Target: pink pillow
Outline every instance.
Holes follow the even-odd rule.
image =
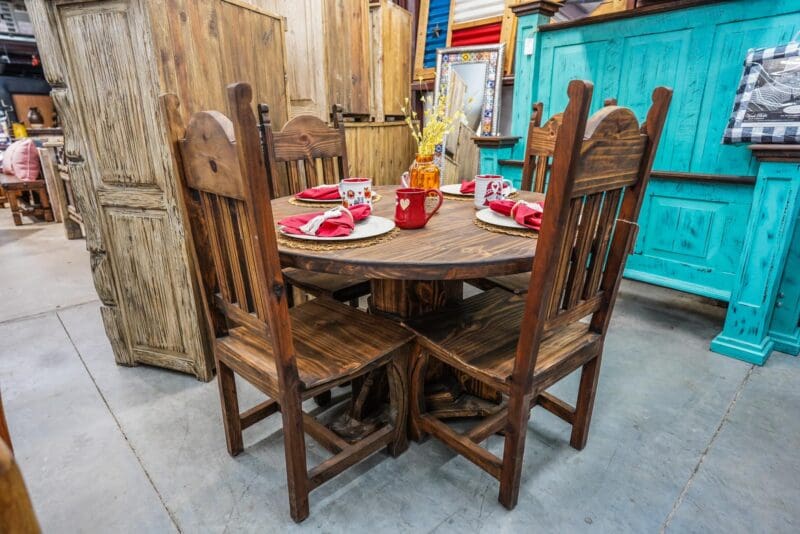
[[[13,175],[13,170],[12,166],[13,154],[20,146],[15,142],[10,145],[5,151],[3,157],[2,167],[2,171],[4,174]]]
[[[17,178],[24,181],[34,181],[39,178],[40,170],[40,162],[37,148],[33,140],[29,138],[16,141],[6,150],[3,163],[3,172],[8,174],[12,174]],[[6,170],[10,168],[11,173]]]

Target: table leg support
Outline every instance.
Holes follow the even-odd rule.
[[[800,180],[797,175],[797,165],[771,162],[763,162],[760,167],[753,199],[753,204],[739,267],[739,276],[731,294],[731,298],[723,330],[711,343],[711,350],[735,358],[762,366],[774,349],[775,343],[769,332],[781,281],[800,206]]]

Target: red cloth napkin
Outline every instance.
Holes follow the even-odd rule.
[[[531,203],[525,201],[500,200],[490,202],[489,208],[498,213],[512,218],[519,224],[538,231],[541,227],[544,210],[544,202],[539,202]]]
[[[363,204],[348,209],[342,206],[323,212],[317,212],[287,217],[280,220],[278,224],[284,232],[291,234],[308,235],[314,235],[320,237],[333,237],[348,236],[353,231],[356,222],[363,220],[370,215],[371,209],[369,205]]]
[[[460,193],[463,194],[475,194],[475,180],[465,181],[461,182]]]
[[[338,185],[321,185],[323,186],[312,187],[300,192],[295,195],[298,198],[314,200],[336,200],[341,198]]]

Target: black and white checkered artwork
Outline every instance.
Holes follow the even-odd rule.
[[[800,43],[792,42],[783,46],[749,50],[744,65],[744,72],[737,91],[732,114],[724,134],[723,143],[759,143],[796,144],[800,143]]]

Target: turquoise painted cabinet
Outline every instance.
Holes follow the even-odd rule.
[[[722,134],[729,116],[747,49],[786,43],[800,30],[800,0],[754,0],[746,2],[730,1],[642,16],[626,17],[571,26],[543,25],[547,18],[529,11],[519,18],[511,135],[525,138],[532,102],[543,101],[546,117],[566,108],[566,87],[571,79],[590,79],[595,85],[593,111],[600,108],[605,98],[616,97],[622,105],[631,107],[643,120],[653,87],[664,84],[674,89],[673,103],[640,216],[640,234],[625,273],[628,277],[726,301],[738,292],[742,252],[746,248],[755,186],[761,165],[746,146],[721,145]],[[521,142],[500,152],[481,148],[482,172],[498,172],[518,183],[520,167],[500,162],[505,159],[521,159],[525,150]],[[789,291],[773,319],[781,326],[762,325],[762,329],[786,332],[799,321],[800,296]],[[773,285],[792,283],[792,276],[777,276]],[[778,344],[779,348],[790,349],[792,344]],[[787,262],[794,261],[790,247]]]

